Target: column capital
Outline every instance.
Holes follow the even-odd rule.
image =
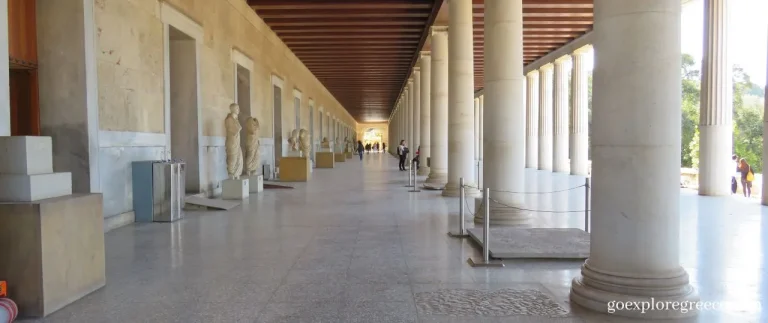
[[[434,35],[438,33],[447,33],[449,28],[448,26],[432,26],[431,29],[431,35]]]
[[[590,44],[591,45],[586,45],[575,50],[574,50],[572,55],[581,55],[586,54],[592,51],[593,50],[593,46]]]
[[[556,65],[566,63],[571,62],[572,59],[570,55],[565,55],[556,59],[555,62]]]
[[[409,86],[409,87],[413,85],[413,78],[412,76],[408,78],[407,82],[407,86]]]
[[[421,72],[421,68],[419,66],[415,66],[413,69],[413,73],[416,74],[414,73],[419,73]]]
[[[547,63],[539,68],[539,70],[543,72],[547,72],[553,70],[554,66],[552,63]]]
[[[431,57],[431,51],[420,51],[419,57],[421,58],[419,59],[427,59]]]
[[[534,78],[539,76],[539,71],[537,70],[533,70],[528,73],[525,75],[529,78]]]

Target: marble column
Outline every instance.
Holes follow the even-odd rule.
[[[555,64],[554,101],[554,135],[553,158],[553,171],[564,173],[569,173],[569,81],[568,77],[570,65],[571,57],[566,55],[556,60]]]
[[[571,134],[570,138],[571,142],[570,171],[572,175],[579,175],[584,176],[588,175],[588,149],[589,123],[588,90],[589,86],[588,73],[586,69],[586,58],[591,52],[591,46],[585,46],[575,51],[572,55],[572,93],[571,97],[572,101],[571,116]]]
[[[431,113],[430,126],[430,145],[431,149],[430,162],[430,173],[424,185],[433,188],[443,188],[447,182],[448,162],[448,28],[444,26],[435,26],[431,28],[431,79],[430,102]]]
[[[9,60],[4,59],[9,57],[8,14],[8,5],[7,0],[0,0],[0,59],[0,71],[6,71],[0,74],[0,136],[10,136],[11,131],[9,75]]]
[[[412,113],[413,126],[412,141],[411,145],[413,153],[412,152],[412,157],[415,157],[415,154],[420,145],[420,76],[420,67],[414,67],[413,76],[413,82],[411,99]]]
[[[530,219],[530,213],[522,210],[525,204],[524,195],[505,192],[525,192],[525,114],[523,60],[523,0],[485,0],[484,33],[485,42],[484,49],[485,65],[484,69],[485,85],[484,138],[484,145],[487,145],[484,158],[484,185],[493,191],[493,199],[489,205],[482,205],[482,198],[478,197],[474,204],[480,206],[475,213],[475,223],[483,223],[484,208],[490,207],[490,225],[514,225],[527,224]]]
[[[732,160],[732,146],[733,134],[732,117],[733,113],[732,98],[732,73],[728,55],[728,0],[704,0],[704,44],[702,64],[700,118],[699,128],[700,136],[699,171],[699,195],[722,196],[731,194],[730,183],[731,177],[735,172],[735,164]]]
[[[479,158],[478,165],[478,173],[477,177],[478,187],[481,188],[483,187],[483,160],[484,130],[484,124],[483,120],[484,112],[483,114],[484,106],[484,95],[479,96],[479,127],[478,158]]]
[[[595,311],[606,312],[608,302],[646,301],[665,302],[697,301],[698,297],[689,283],[688,273],[680,266],[679,245],[679,190],[681,134],[681,79],[680,68],[681,46],[681,6],[679,0],[663,0],[643,1],[641,6],[635,0],[595,0],[594,48],[596,53],[593,106],[594,118],[592,189],[592,227],[589,259],[582,267],[580,276],[574,279],[570,295],[571,302]],[[670,307],[642,313],[638,310],[617,310],[612,315],[636,317],[644,320],[673,318],[696,315],[696,310],[685,312]]]
[[[448,93],[449,97],[448,121],[449,125],[448,140],[448,182],[443,191],[443,196],[455,197],[459,196],[459,178],[463,178],[466,186],[465,193],[469,196],[477,196],[481,192],[476,188],[475,167],[473,161],[474,142],[473,137],[473,122],[474,76],[473,23],[472,0],[450,0],[449,21],[449,27],[451,31],[449,35],[449,89]]]
[[[412,91],[412,85],[413,83],[411,78],[409,78],[406,87],[407,91],[405,92],[404,101],[404,108],[405,127],[405,139],[408,147],[412,149],[413,142],[412,139],[412,134],[413,126],[411,97]]]
[[[763,152],[762,156],[764,161],[768,161],[768,140],[763,140]],[[762,191],[762,205],[768,205],[768,188],[764,188],[760,191]],[[764,115],[768,115],[768,100],[768,96],[764,96]],[[763,125],[764,133],[768,133],[765,129],[768,129],[768,119],[764,117]],[[768,84],[766,84],[764,93],[768,93]],[[765,65],[767,66],[766,79],[768,79],[768,63]],[[763,187],[766,187],[766,184],[763,184]]]
[[[539,116],[539,125],[538,170],[552,170],[553,155],[553,114],[553,64],[546,64],[540,68]]]
[[[480,134],[481,132],[479,125],[479,112],[480,100],[478,96],[474,100],[474,120],[473,118],[474,124],[474,154],[475,164],[478,165],[479,161]],[[476,173],[479,177],[479,169]]]
[[[526,102],[526,168],[538,169],[538,158],[539,144],[538,140],[539,126],[539,74],[538,69],[527,73],[526,89],[527,87]]]
[[[420,167],[418,171],[418,175],[429,176],[430,170],[427,161],[431,154],[431,140],[430,131],[431,113],[430,109],[431,77],[431,57],[429,51],[421,51],[419,62],[421,71],[420,80],[420,136],[421,154]]]

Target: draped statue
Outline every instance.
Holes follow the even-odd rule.
[[[246,173],[249,175],[255,175],[257,172],[260,165],[260,153],[259,132],[260,126],[258,120],[252,117],[249,117],[246,122],[246,156],[245,163]]]
[[[299,133],[299,137],[300,149],[302,153],[302,157],[310,158],[310,151],[311,145],[310,141],[309,132],[308,131],[304,129],[300,129]]]
[[[242,173],[243,167],[243,160],[240,136],[240,132],[242,128],[238,119],[240,110],[238,104],[234,103],[230,105],[230,111],[225,120],[226,137],[225,144],[227,172],[230,179],[239,179]]]

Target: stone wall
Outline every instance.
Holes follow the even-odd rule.
[[[219,181],[226,177],[223,147],[225,131],[223,121],[235,96],[235,71],[232,50],[237,50],[252,61],[250,80],[251,84],[250,114],[261,121],[262,163],[273,163],[273,148],[274,143],[272,79],[274,75],[282,80],[282,129],[284,142],[287,133],[295,128],[294,89],[301,91],[301,126],[309,129],[310,98],[313,102],[316,142],[320,139],[318,114],[320,109],[354,128],[356,123],[348,113],[243,0],[93,0],[98,102],[99,179],[104,197],[105,216],[119,216],[121,222],[130,221],[132,213],[131,161],[167,158],[170,141],[167,88],[166,25],[163,8],[171,7],[203,31],[198,41],[199,142],[201,165],[200,177],[202,189],[212,194],[219,191]]]

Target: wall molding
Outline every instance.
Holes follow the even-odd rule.
[[[232,48],[231,55],[231,60],[235,63],[249,70],[249,71],[253,71],[254,62],[253,61],[250,57],[241,51],[236,48]]]
[[[279,76],[275,74],[272,74],[271,77],[271,82],[273,86],[276,86],[282,89],[284,88],[284,80]]]
[[[99,148],[124,147],[166,147],[166,134],[164,133],[127,132],[123,131],[113,131],[99,130]]]
[[[164,1],[161,4],[161,19],[163,23],[170,25],[177,29],[178,29],[199,42],[203,42],[204,30],[201,24],[198,23],[177,9]]]

